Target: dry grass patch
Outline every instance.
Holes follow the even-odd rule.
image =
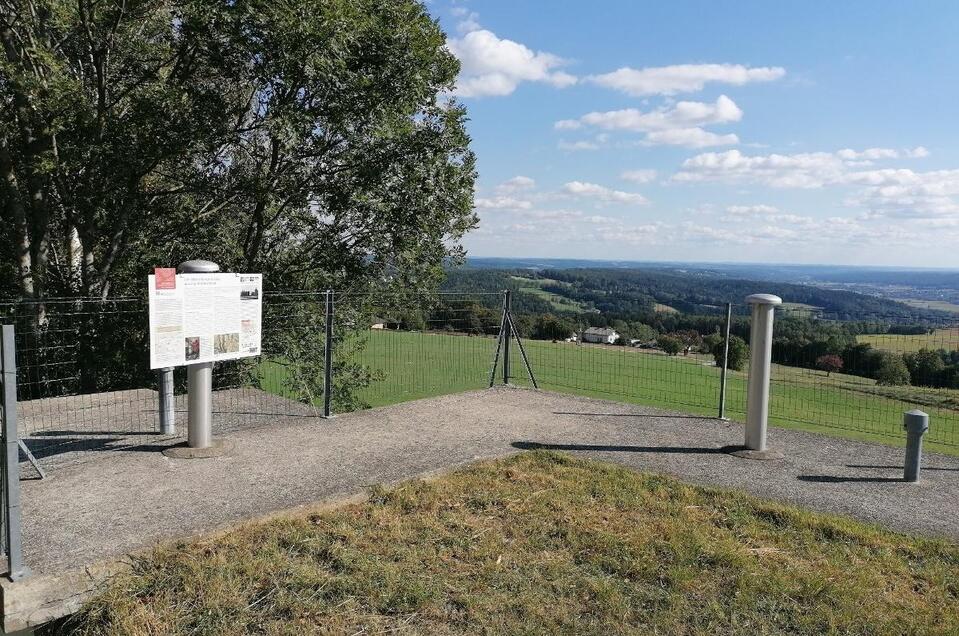
[[[676,634],[959,634],[959,547],[948,543],[907,537],[841,518],[829,517],[727,491],[692,486],[667,477],[637,473],[617,466],[540,451],[474,466],[438,480],[409,482],[394,489],[373,488],[367,503],[318,514],[252,525],[218,538],[157,548],[60,629],[67,634],[368,634],[394,632],[417,634],[574,634],[649,633]]]

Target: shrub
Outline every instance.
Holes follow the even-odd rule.
[[[731,335],[729,343],[729,356],[728,369],[739,371],[743,369],[749,356],[749,347],[745,340],[738,336]],[[721,338],[713,347],[712,352],[717,366],[722,368],[724,359],[725,349],[723,340]]]
[[[946,366],[940,353],[923,348],[916,352],[904,355],[904,360],[909,372],[912,384],[923,386],[940,386],[942,380],[941,375]]]
[[[890,352],[882,352],[878,357],[879,364],[875,377],[877,384],[887,386],[906,385],[910,385],[910,374],[905,362],[901,355]]]
[[[679,339],[675,338],[676,337],[665,335],[667,336],[660,336],[657,340],[657,346],[668,355],[673,356],[677,354],[682,350],[683,346]]]
[[[568,321],[550,314],[546,314],[538,317],[532,331],[532,335],[533,339],[551,340],[555,341],[559,340],[563,340],[571,336],[574,330],[573,324]]]
[[[840,356],[833,354],[828,354],[817,357],[816,361],[816,367],[821,370],[827,372],[827,377],[833,372],[840,371],[843,367],[843,361]]]
[[[723,336],[718,333],[712,333],[702,338],[701,353],[712,354],[717,343],[721,344],[723,341]]]

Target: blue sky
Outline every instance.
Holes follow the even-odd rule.
[[[959,267],[959,37],[959,2],[703,2],[434,0],[427,5],[448,33],[448,46],[463,62],[456,95],[467,107],[480,176],[475,197],[481,226],[463,241],[473,256],[521,256],[704,261],[749,261]]]

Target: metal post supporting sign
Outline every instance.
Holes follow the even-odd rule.
[[[212,390],[213,362],[202,362],[187,365],[188,411],[188,422],[187,445],[170,448],[163,452],[169,456],[179,458],[197,458],[218,456],[229,450],[229,444],[224,440],[214,441],[212,435],[213,403]],[[177,268],[178,274],[206,274],[217,273],[221,270],[216,263],[204,260],[192,260],[181,263]]]

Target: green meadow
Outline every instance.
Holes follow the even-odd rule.
[[[948,329],[937,329],[931,333],[914,335],[870,334],[857,336],[857,340],[861,343],[867,343],[876,348],[901,353],[914,352],[923,349],[935,350],[942,349],[950,351],[959,349],[959,328],[952,328]]]
[[[774,365],[771,391],[770,420],[773,425],[902,446],[901,420],[903,411],[919,407],[931,414],[931,429],[925,440],[928,450],[959,455],[959,391],[916,387],[880,387],[872,380],[856,376]],[[717,416],[721,374],[709,356],[699,355],[668,357],[659,352],[622,347],[523,340],[530,364],[541,389],[676,410],[704,416]],[[370,330],[366,335],[367,343],[355,360],[379,372],[381,379],[359,393],[363,401],[373,407],[487,387],[496,347],[496,338],[443,333]],[[729,371],[726,395],[726,416],[742,422],[745,416],[746,372]],[[280,394],[290,394],[283,366],[269,361],[263,366],[263,389]],[[510,347],[511,384],[532,386],[515,340]],[[502,384],[502,358],[496,368],[495,381]]]

